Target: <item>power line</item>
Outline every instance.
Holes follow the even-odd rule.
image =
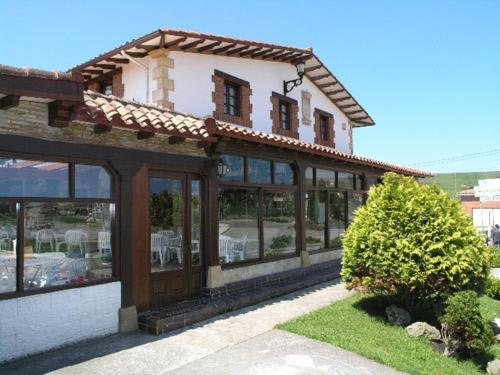
[[[500,154],[500,149],[496,149],[477,153],[465,154],[445,158],[422,162],[417,163],[409,164],[409,166],[416,167],[427,167],[447,163],[464,161],[472,159],[484,157],[493,156]]]

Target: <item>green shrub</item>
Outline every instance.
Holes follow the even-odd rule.
[[[447,301],[444,313],[440,318],[442,326],[441,331],[443,340],[446,346],[445,351],[445,355],[451,355],[467,357],[484,353],[488,347],[494,343],[492,330],[488,323],[484,321],[480,313],[478,295],[472,291],[462,291],[450,296]]]
[[[476,231],[470,218],[461,207],[458,201],[452,199],[437,186],[421,185],[415,179],[388,172],[384,177],[382,184],[370,189],[368,203],[356,210],[354,222],[350,226],[343,239],[344,250],[342,276],[349,288],[358,287],[374,293],[389,294],[400,298],[410,312],[414,312],[417,304],[441,301],[454,292],[468,289],[481,290],[485,279],[489,272],[489,253]]]
[[[496,268],[500,268],[500,249],[490,247],[491,251],[491,267]]]
[[[293,241],[293,236],[289,235],[279,235],[281,236],[274,237],[270,246],[271,249],[282,249],[288,247]]]
[[[489,276],[486,281],[485,284],[485,294],[490,297],[497,300],[500,300],[500,280],[492,276]]]

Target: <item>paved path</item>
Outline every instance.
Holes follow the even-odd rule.
[[[225,351],[234,351],[236,355],[250,358],[260,354],[251,347],[260,340],[268,342],[263,334],[271,330],[277,324],[319,308],[346,297],[349,293],[339,281],[331,281],[228,314],[222,315],[182,330],[167,335],[155,336],[139,331],[130,334],[116,335],[89,341],[39,355],[32,356],[0,367],[0,374],[38,374],[51,372],[57,374],[164,374],[170,371],[189,372],[189,366],[194,366],[193,371],[205,362],[209,365],[221,355],[230,361],[230,357],[224,356]],[[290,346],[291,353],[279,351],[274,354],[267,352],[269,366],[282,366],[292,361],[306,361],[318,366],[328,366],[343,365],[342,359],[347,357],[343,354],[339,357],[339,349],[301,337],[304,342],[313,342],[306,345],[307,351],[296,353],[300,345],[295,339],[296,347]],[[333,356],[327,364],[319,355],[305,359],[304,355],[310,355],[314,345],[321,345],[321,353],[328,353],[326,357]],[[286,342],[286,332],[281,332],[281,336],[274,331],[269,335],[278,335],[273,339]],[[221,368],[215,372],[227,371],[231,372],[231,367],[221,364]],[[368,370],[374,362],[362,360]],[[283,356],[281,360],[272,356]],[[257,360],[254,365],[261,366]],[[250,352],[245,354],[246,347]],[[360,357],[356,356],[356,364]],[[266,370],[259,367],[258,371]]]

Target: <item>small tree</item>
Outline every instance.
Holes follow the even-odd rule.
[[[466,289],[480,290],[489,271],[488,254],[471,221],[458,202],[450,197],[437,186],[421,185],[415,179],[388,172],[384,177],[383,183],[370,190],[368,203],[356,210],[355,219],[347,231],[343,241],[344,251],[342,277],[349,287],[360,287],[375,293],[391,294],[402,299],[407,309],[412,313],[417,303],[439,299],[458,291]]]

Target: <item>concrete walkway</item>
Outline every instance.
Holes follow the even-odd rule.
[[[250,370],[251,359],[264,350],[271,350],[272,346],[258,351],[257,347],[270,342],[263,334],[272,330],[275,325],[319,308],[346,297],[350,294],[339,281],[331,281],[297,292],[228,314],[222,315],[183,330],[160,336],[154,336],[140,331],[129,334],[115,335],[70,346],[46,353],[29,357],[4,365],[0,365],[0,374],[36,374],[45,373],[68,374],[164,374],[174,370],[183,373],[201,371],[205,363],[216,372],[232,373],[231,367],[222,362],[220,368],[215,369],[217,359],[221,356],[230,362],[232,357],[225,356],[224,351],[233,351],[240,364],[246,363],[245,369]],[[350,357],[335,347],[304,338],[294,340],[295,346],[284,347],[274,354],[268,351],[268,362],[270,366],[287,366],[290,360],[304,360],[317,366],[340,366],[343,370],[346,358],[356,358],[349,364],[359,372],[358,363],[369,372],[374,363],[358,356]],[[269,334],[275,340],[286,342],[287,332],[273,331]],[[303,356],[313,354],[316,344],[321,346],[319,354],[306,360]],[[267,368],[261,368],[258,360],[253,363],[262,374]],[[329,358],[330,362],[326,363],[321,355]],[[242,369],[233,368],[236,373],[241,373]],[[311,368],[304,373],[309,373],[315,369]],[[389,368],[384,373],[393,373]],[[296,370],[302,373],[300,365]],[[301,347],[304,351],[296,351]],[[282,356],[278,359],[272,356]]]

